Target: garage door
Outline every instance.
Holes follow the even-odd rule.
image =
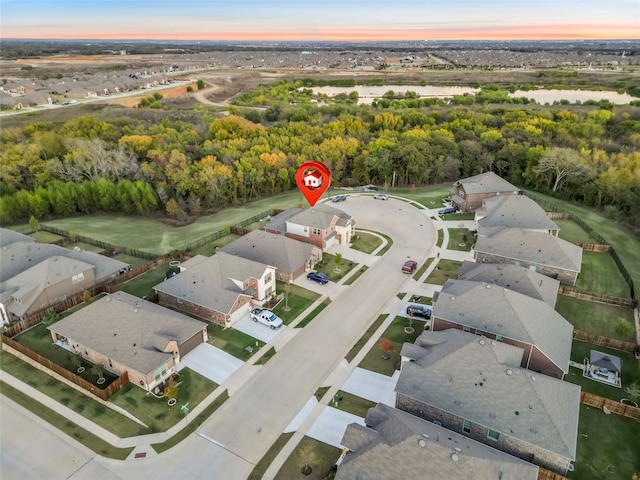
[[[249,314],[251,307],[250,303],[248,301],[248,303],[239,308],[238,310],[231,315],[230,320],[231,324],[235,323],[236,321]]]
[[[199,332],[192,337],[184,342],[179,346],[179,351],[182,358],[184,356],[198,346],[199,344],[203,343],[203,337],[201,332]]]

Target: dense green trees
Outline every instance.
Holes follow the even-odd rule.
[[[415,98],[385,99],[395,105],[316,104],[304,81],[280,82],[240,96],[240,104],[267,104],[268,111],[251,110],[245,119],[241,108],[233,107],[238,114],[207,121],[194,122],[163,120],[156,124],[134,119],[109,123],[94,117],[79,117],[62,125],[36,124],[23,128],[7,127],[0,132],[2,170],[0,174],[0,220],[7,222],[57,215],[69,215],[99,211],[138,213],[153,211],[192,214],[289,190],[295,185],[295,169],[307,160],[320,160],[331,168],[334,184],[353,185],[370,183],[418,186],[446,182],[491,169],[519,186],[548,192],[593,206],[608,207],[612,214],[640,225],[640,107],[606,108],[597,105],[573,107],[443,105],[409,107],[405,104]]]

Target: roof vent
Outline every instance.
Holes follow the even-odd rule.
[[[453,462],[457,462],[459,459],[459,457],[457,453],[452,453],[450,457]]]
[[[423,448],[426,447],[426,441],[422,438],[418,440],[418,445]]]
[[[480,341],[479,339],[479,344],[482,345],[486,344],[485,343],[485,342],[482,338]]]
[[[430,438],[428,434],[424,433],[422,435],[423,437],[428,439]]]
[[[452,301],[456,300],[455,299],[455,296],[451,296],[450,299]]]
[[[489,289],[491,288],[491,284],[486,284],[486,288]]]
[[[138,313],[138,308],[136,308],[132,311],[135,313]]]
[[[531,375],[531,379],[532,381],[536,381],[536,379],[534,375]]]
[[[454,447],[454,450],[459,453],[461,452],[461,449],[457,447]]]

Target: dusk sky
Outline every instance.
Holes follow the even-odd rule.
[[[0,38],[172,39],[199,40],[422,40],[455,39],[563,39],[602,38],[620,39],[640,38],[640,0],[345,0],[236,0],[216,1],[194,0],[46,0],[40,1],[18,0],[0,0]]]

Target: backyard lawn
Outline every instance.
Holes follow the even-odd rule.
[[[607,415],[600,409],[581,404],[577,441],[577,452],[574,471],[569,474],[568,478],[578,480],[618,480],[632,480],[634,472],[640,474],[640,422],[614,414]]]
[[[557,224],[560,229],[559,238],[560,238],[573,243],[597,243],[595,239],[577,223],[569,219],[552,219],[553,222]]]
[[[288,285],[289,290],[288,299],[280,301],[273,311],[276,315],[280,317],[287,326],[294,320],[316,300],[321,296],[314,292],[293,284]],[[286,294],[285,289],[286,287],[284,282],[277,281],[277,291]]]
[[[209,324],[207,328],[208,334],[208,343],[215,346],[232,355],[244,361],[248,360],[252,355],[244,349],[250,345],[256,353],[265,343],[233,328],[224,328],[215,324]]]
[[[41,230],[31,233],[30,236],[34,238],[36,242],[41,243],[52,243],[56,241],[61,240],[65,237],[49,232]]]
[[[572,345],[571,360],[576,362],[582,364],[585,358],[589,358],[591,350],[595,350],[621,358],[621,372],[622,388],[613,386],[582,376],[582,370],[575,368],[571,368],[568,374],[563,378],[567,381],[581,386],[584,391],[606,398],[616,401],[630,397],[625,391],[625,387],[635,382],[640,386],[640,363],[634,358],[633,354],[603,347],[574,340]]]
[[[375,235],[362,231],[356,231],[351,239],[352,241],[351,248],[360,251],[367,253],[371,253],[382,244],[382,239]]]
[[[386,329],[377,343],[370,350],[359,365],[359,367],[389,376],[392,376],[395,370],[399,368],[400,364],[400,352],[404,342],[413,343],[424,330],[425,322],[416,320],[412,320],[412,325],[415,330],[413,334],[406,334],[403,328],[409,325],[409,319],[405,317],[397,316]],[[389,342],[390,349],[383,350],[382,346],[385,341]]]
[[[108,400],[123,408],[150,427],[153,432],[164,432],[184,418],[184,414],[181,409],[181,405],[188,403],[191,410],[216,389],[218,385],[188,368],[184,368],[179,374],[180,380],[178,385],[177,402],[173,407],[168,407],[166,398],[158,398],[135,385],[129,383],[118,392]]]
[[[427,283],[439,285],[443,285],[448,280],[457,278],[458,270],[462,266],[462,262],[448,259],[440,259],[439,263],[427,278],[424,283]]]
[[[121,438],[151,433],[150,429],[146,428],[115,411],[108,408],[92,398],[57,380],[7,352],[0,350],[0,365],[3,370],[40,391],[54,400],[71,409]]]
[[[468,229],[464,228],[448,228],[449,237],[449,241],[446,249],[452,250],[463,251],[470,251],[475,240],[475,236]]]
[[[120,284],[118,288],[123,291],[141,298],[145,297],[149,298],[156,294],[153,287],[163,282],[167,273],[170,270],[169,261],[136,277],[122,284]]]
[[[580,289],[612,296],[623,297],[630,298],[630,291],[629,287],[610,254],[606,253],[588,252],[583,252],[582,261],[582,268],[577,280],[576,287]]]
[[[215,253],[217,248],[225,246],[235,240],[241,237],[240,235],[232,234],[228,234],[218,239],[213,241],[191,249],[189,253],[196,255],[198,254],[207,256],[211,256]]]
[[[275,480],[294,480],[298,479],[317,480],[321,480],[325,479],[340,456],[342,450],[309,437],[305,436],[290,455],[276,475]],[[311,474],[305,475],[301,473],[301,469],[306,463],[310,463],[312,470]]]
[[[633,310],[626,308],[592,302],[562,295],[558,295],[556,305],[556,310],[578,330],[587,332],[607,337],[631,342],[635,342],[635,330],[634,326]],[[621,318],[630,323],[630,329],[627,335],[621,335],[618,331],[618,325]]]

